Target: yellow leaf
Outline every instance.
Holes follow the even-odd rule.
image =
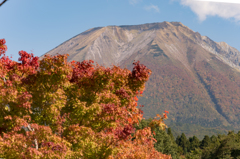
[[[8,106],[5,106],[5,110],[8,110],[9,112],[9,110]]]

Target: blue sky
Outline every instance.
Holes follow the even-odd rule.
[[[32,53],[36,56],[40,56],[67,40],[80,33],[94,27],[113,25],[134,25],[148,23],[168,21],[176,21],[181,22],[192,30],[208,37],[217,42],[224,41],[240,51],[240,0],[67,0],[8,0],[5,4],[0,7],[0,39],[4,38],[8,47],[7,55],[13,57],[12,60],[18,61],[19,56],[18,52],[22,50]]]

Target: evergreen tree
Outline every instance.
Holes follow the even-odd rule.
[[[168,128],[167,134],[171,137],[172,140],[174,140],[174,137],[172,133],[171,128]]]
[[[237,134],[240,135],[240,131],[239,130]]]
[[[236,159],[240,158],[240,149],[239,136],[238,134],[234,134],[234,132],[229,132],[228,135],[218,135],[218,137],[214,136],[214,135],[210,138],[211,142],[210,145],[209,145],[202,150],[203,153],[201,158],[204,159],[210,159],[208,158],[215,159],[222,159],[222,158],[226,159],[231,158]]]
[[[212,135],[211,139],[210,137],[211,143],[211,144],[215,145],[219,145],[220,143],[219,138],[214,135]]]
[[[178,146],[178,153],[182,155],[184,153],[183,150],[183,149],[180,145],[180,138],[182,138],[178,135],[176,139],[176,141],[175,141]]]
[[[233,131],[231,132],[229,132],[227,136],[225,136],[223,140],[222,140],[220,145],[217,148],[214,154],[212,155],[217,157],[220,158],[232,158],[236,159],[240,158],[240,150],[239,135],[237,134],[235,135]]]
[[[211,141],[208,135],[205,135],[203,140],[202,141],[200,145],[200,148],[203,149],[205,147],[209,146],[211,142]]]
[[[202,150],[199,148],[194,149],[196,150],[190,150],[192,151],[188,153],[185,157],[187,159],[201,159],[202,154]]]
[[[145,120],[147,119],[142,119],[139,123],[138,125],[134,125],[134,127],[137,129],[135,130],[145,129],[143,128],[148,127],[148,125],[152,120],[152,118],[148,118],[150,119]]]
[[[147,120],[142,120],[141,123],[141,128],[139,129],[143,129],[148,126],[148,124]]]
[[[137,124],[134,125],[135,130],[138,131],[136,130],[141,130],[145,128],[146,127],[148,127],[148,124],[154,119],[150,118],[149,119],[145,120],[147,119],[142,119],[137,126]],[[132,141],[135,140],[135,137],[133,137],[132,140]],[[134,136],[134,134],[133,132],[131,135]]]
[[[176,143],[179,147],[180,145],[180,136],[178,135],[176,139]]]
[[[194,149],[199,148],[200,143],[199,145],[199,139],[195,136],[189,138],[190,145],[189,150],[191,151],[192,150],[196,150]]]
[[[154,135],[154,137],[157,141],[154,146],[157,151],[162,153],[164,154],[168,154],[169,155],[170,153],[173,159],[177,159],[179,155],[177,149],[178,151],[178,147],[174,140],[172,140],[170,136],[165,132],[167,131],[161,130],[158,128],[157,128],[154,130],[156,135]]]
[[[227,137],[222,141],[221,142],[220,147],[219,145],[215,152],[212,156],[216,156],[218,158],[225,158],[223,159],[227,158],[231,158],[231,152],[230,148],[231,144],[234,144],[230,141],[232,140],[228,137]]]
[[[179,146],[181,146],[183,150],[183,153],[186,154],[188,150],[189,146],[189,143],[184,133],[182,133],[182,134],[179,140],[181,140],[179,142]]]
[[[234,129],[233,131],[229,131],[228,134],[229,135],[234,135]]]

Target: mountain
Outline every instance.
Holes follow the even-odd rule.
[[[139,104],[144,105],[143,109],[145,118],[153,117],[157,114],[161,114],[166,110],[170,111],[169,118],[166,122],[169,126],[183,132],[188,136],[198,134],[198,137],[202,137],[208,133],[208,135],[224,132],[228,130],[240,130],[240,60],[240,52],[236,49],[223,42],[215,42],[209,38],[191,30],[186,26],[179,22],[164,22],[160,23],[155,23],[139,25],[98,27],[90,29],[66,41],[50,51],[46,53],[52,55],[69,53],[68,61],[81,61],[90,59],[97,63],[106,67],[111,67],[112,64],[132,70],[134,60],[138,60],[152,70],[152,74],[146,84],[145,91],[139,99]],[[44,55],[39,58],[42,59]]]

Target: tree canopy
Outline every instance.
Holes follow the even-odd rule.
[[[0,39],[0,56],[4,55],[0,60],[0,157],[12,158],[95,158],[172,158],[153,149],[156,141],[150,131],[156,128],[164,129],[166,125],[162,121],[167,117],[165,112],[163,116],[157,115],[161,119],[155,119],[151,121],[150,126],[136,132],[133,125],[138,123],[142,119],[143,113],[137,106],[138,97],[142,94],[145,88],[145,83],[151,74],[151,70],[138,62],[132,63],[135,65],[132,71],[115,66],[111,68],[105,68],[98,65],[94,66],[92,61],[74,62],[67,62],[67,55],[57,55],[52,57],[47,55],[40,61],[33,54],[29,54],[23,50],[19,52],[21,63],[15,62],[9,59],[5,54],[7,48],[5,39]],[[135,140],[131,140],[134,136]]]

